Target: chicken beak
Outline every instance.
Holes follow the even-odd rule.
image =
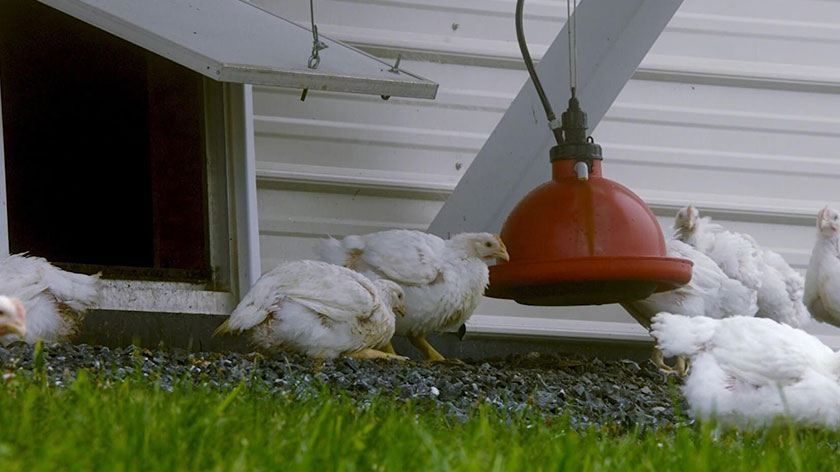
[[[27,330],[25,324],[20,323],[16,323],[9,326],[9,332],[12,332],[17,334],[21,339],[25,339],[26,338]]]
[[[405,306],[402,304],[397,304],[399,305],[395,306],[393,311],[398,315],[401,316],[405,317],[406,311]]]
[[[18,298],[12,298],[11,301],[15,308],[14,317],[13,321],[6,326],[8,331],[15,333],[23,340],[26,336],[27,331],[26,326],[26,310]]]
[[[826,219],[821,219],[819,223],[819,226],[820,230],[824,230],[829,228],[830,226],[830,222]]]
[[[689,231],[693,231],[696,225],[695,208],[691,205],[686,206],[687,227]]]
[[[504,243],[499,235],[493,235],[499,244],[500,250],[494,253],[492,257],[506,261],[510,260],[509,254]]]
[[[818,226],[820,230],[826,229],[831,225],[827,217],[828,211],[829,209],[827,205],[819,212],[818,217]]]
[[[5,333],[12,333],[18,335],[23,340],[26,336],[26,332],[27,332],[25,324],[16,320],[15,322],[9,323],[2,326],[4,328]]]

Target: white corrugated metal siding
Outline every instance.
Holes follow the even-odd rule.
[[[827,202],[840,202],[840,116],[840,3],[819,1],[725,0],[687,0],[593,134],[605,149],[605,174],[637,192],[655,210],[665,228],[678,207],[691,202],[736,230],[748,232],[804,272],[813,241],[815,213]],[[311,258],[315,238],[396,228],[425,229],[526,79],[513,36],[513,0],[409,1],[315,0],[316,18],[321,32],[378,54],[404,52],[404,67],[441,84],[435,101],[311,93],[303,103],[298,91],[255,87],[254,103],[262,263],[265,271],[284,259]],[[572,308],[532,308],[487,299],[467,326],[470,333],[644,339],[647,335],[617,306]],[[565,2],[533,0],[526,5],[526,32],[536,56],[547,47],[564,22]],[[308,21],[308,1],[253,0],[261,6],[298,21]],[[814,331],[833,335],[840,332],[818,325]]]

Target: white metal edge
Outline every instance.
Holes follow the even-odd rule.
[[[334,75],[305,71],[293,71],[267,67],[258,68],[239,64],[225,64],[176,43],[166,38],[150,32],[99,9],[91,8],[72,0],[38,0],[43,3],[62,12],[173,61],[201,74],[216,80],[228,82],[253,83],[294,88],[316,88],[325,90],[418,98],[434,98],[439,84],[407,71],[401,71],[407,78],[388,80]],[[377,58],[341,42],[324,37],[334,43],[368,58],[387,65]],[[297,27],[301,26],[265,11],[252,4],[242,2]]]
[[[389,192],[416,193],[428,195],[430,198],[438,200],[446,198],[455,186],[455,182],[427,179],[419,179],[408,173],[383,171],[351,172],[336,168],[320,169],[316,166],[295,165],[273,166],[258,162],[256,175],[258,184],[273,183],[287,183],[330,186],[356,189],[361,188],[383,190]]]
[[[6,181],[5,163],[4,142],[3,126],[2,99],[0,99],[0,256],[5,256],[9,254],[9,238],[8,225],[7,204]],[[0,81],[2,81],[1,76]]]
[[[651,342],[652,338],[642,326],[634,323],[577,320],[514,316],[490,315],[475,314],[467,321],[464,339],[501,338],[556,339],[594,339],[610,341],[641,342]]]
[[[439,84],[421,78],[412,80],[395,79],[391,80],[346,76],[305,71],[286,70],[276,69],[262,69],[258,70],[249,66],[230,64],[222,64],[217,80],[262,85],[275,86],[298,89],[309,88],[315,90],[426,99],[435,99]]]
[[[498,339],[556,341],[568,340],[581,341],[603,341],[644,343],[653,344],[654,340],[642,326],[631,322],[617,322],[513,316],[487,315],[474,314],[466,323],[463,340]],[[815,336],[834,350],[840,348],[840,336],[819,334]]]
[[[551,134],[530,79],[520,91],[429,228],[432,233],[443,235],[465,231],[498,231],[507,215],[517,201],[530,190],[550,178],[548,152]],[[595,128],[681,4],[683,0],[629,0],[618,3],[611,0],[586,0],[577,9],[578,25],[579,97],[583,108],[588,112],[590,130]],[[537,69],[556,112],[564,110],[568,96],[568,59],[565,25],[545,54]]]
[[[381,59],[377,57],[331,37],[321,34],[319,29],[319,38],[329,45],[334,44],[335,46],[350,50],[373,61],[378,62],[382,65],[390,67],[392,65],[385,62]],[[301,24],[283,17],[248,0],[239,0],[239,1],[259,10],[293,26],[305,30],[308,34],[312,34],[312,29],[307,26]],[[400,70],[394,74],[397,76],[404,74],[419,81],[428,82],[432,82],[427,79],[416,74],[404,70]]]
[[[236,303],[232,293],[203,290],[201,286],[187,285],[176,283],[122,280],[102,279],[100,295],[101,302],[97,308],[105,310],[189,314],[229,315]]]
[[[775,88],[819,92],[837,92],[840,88],[840,68],[753,61],[738,61],[666,54],[648,54],[640,64],[634,78],[650,80],[714,83],[735,86]],[[378,30],[340,25],[323,25],[323,29],[330,32],[331,36],[364,51],[396,53],[401,52],[408,58],[419,57],[423,60],[456,64],[481,64],[489,67],[522,68],[522,62],[516,44],[510,41],[463,38],[442,38],[431,35],[408,35],[395,38],[390,34]],[[546,45],[534,44],[531,51],[535,61],[540,62]],[[681,29],[678,11],[666,29]],[[712,31],[721,29],[711,25]],[[762,31],[755,35],[767,36]],[[722,29],[730,29],[736,26],[731,25]]]
[[[786,64],[752,61],[740,61],[711,58],[699,59],[695,57],[670,55],[650,54],[644,59],[635,77],[642,79],[666,81],[712,83],[722,85],[739,85],[756,88],[786,88],[804,91],[837,93],[840,88],[840,68],[836,67],[814,66],[794,64]]]
[[[282,184],[308,185],[350,189],[366,188],[394,192],[423,194],[434,200],[447,198],[455,188],[455,183],[433,178],[430,174],[426,179],[397,172],[364,170],[312,165],[278,164],[258,161],[256,175],[258,185]],[[792,200],[788,198],[777,198],[738,196],[723,194],[660,191],[651,189],[640,189],[636,192],[655,213],[669,215],[685,205],[692,204],[700,208],[706,213],[717,218],[765,217],[806,226],[812,225],[815,215],[814,208],[822,208],[827,202],[811,200]],[[621,160],[613,156],[612,161]]]
[[[225,87],[227,133],[230,139],[228,150],[228,159],[230,174],[232,221],[235,227],[232,233],[234,237],[233,245],[236,260],[238,283],[238,295],[240,299],[245,295],[261,274],[259,240],[259,229],[256,182],[256,155],[254,142],[252,85],[228,83]]]

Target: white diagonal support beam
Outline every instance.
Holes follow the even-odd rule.
[[[464,231],[499,231],[507,216],[519,200],[532,189],[551,178],[548,151],[554,141],[533,85],[530,79],[520,91],[429,228],[430,232],[444,236]],[[577,95],[583,108],[588,114],[590,131],[595,128],[681,4],[683,0],[583,0],[577,9],[578,87]],[[537,71],[549,98],[558,116],[566,107],[569,96],[567,31],[565,26],[541,59]],[[605,159],[609,161],[609,149],[605,149]],[[529,29],[525,23],[525,34],[527,39]]]

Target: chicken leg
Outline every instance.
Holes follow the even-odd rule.
[[[407,357],[385,352],[379,351],[374,349],[367,348],[344,355],[346,357],[350,357],[358,359],[377,359],[379,358],[393,360],[400,360],[404,361],[409,359]]]
[[[676,356],[675,369],[679,375],[684,377],[688,375],[690,368],[690,364],[688,359],[684,356]]]
[[[395,354],[396,356],[396,353],[393,347],[392,343],[388,342],[385,346],[380,349],[379,350],[386,353]]]
[[[675,365],[673,368],[665,363],[663,353],[658,348],[654,347],[651,355],[651,359],[658,369],[664,373],[669,374],[676,374],[683,377],[687,376],[690,368],[689,362],[687,358],[683,356],[676,356]]]
[[[414,346],[424,354],[428,360],[433,361],[442,361],[446,358],[443,356],[429,344],[424,335],[420,335],[416,336],[408,335],[407,337],[413,346]]]
[[[658,369],[664,373],[668,374],[672,374],[676,373],[674,369],[666,364],[665,364],[664,360],[664,356],[661,350],[654,346],[651,356],[651,360]]]

